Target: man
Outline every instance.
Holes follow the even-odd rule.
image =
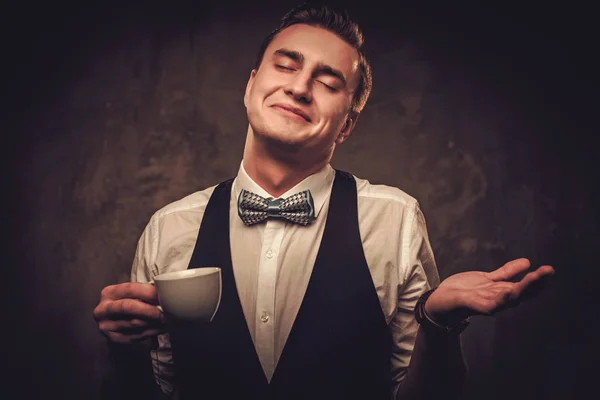
[[[101,331],[113,343],[127,344],[156,338],[157,344],[151,353],[156,381],[164,393],[185,398],[255,398],[298,399],[394,398],[403,399],[457,397],[464,385],[465,369],[458,336],[472,314],[491,314],[517,303],[554,272],[551,266],[543,266],[514,282],[510,281],[530,267],[526,259],[515,260],[490,273],[474,271],[453,275],[440,284],[422,213],[416,200],[398,189],[373,184],[332,168],[329,164],[336,146],[343,143],[351,133],[371,90],[370,66],[360,50],[363,35],[349,18],[324,7],[301,6],[284,16],[281,26],[265,40],[249,79],[244,97],[249,123],[243,159],[237,177],[166,206],[153,216],[140,239],[132,270],[132,282],[105,288],[94,314]],[[150,283],[156,274],[214,264],[223,269],[223,297],[215,319],[205,326],[167,324],[158,307],[156,290]],[[265,212],[251,208],[258,202]]]

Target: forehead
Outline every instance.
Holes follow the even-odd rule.
[[[358,79],[358,73],[359,61],[358,52],[349,44],[334,33],[322,28],[303,24],[295,24],[283,30],[276,35],[265,51],[265,56],[272,56],[275,51],[282,48],[289,50],[297,51],[303,54],[305,59],[305,63],[323,63],[341,71],[344,75],[349,83],[353,82]]]

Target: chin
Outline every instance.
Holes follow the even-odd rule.
[[[256,137],[266,141],[279,143],[283,145],[292,146],[300,146],[306,141],[307,137],[306,133],[303,132],[292,124],[287,124],[261,124],[253,125],[251,124],[253,132]]]
[[[302,147],[304,142],[301,138],[294,135],[279,131],[273,132],[266,131],[261,133],[257,135],[266,142],[275,146],[279,148],[285,148],[289,150],[298,149]]]

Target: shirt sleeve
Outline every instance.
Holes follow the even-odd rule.
[[[398,269],[399,273],[398,301],[396,314],[390,323],[390,330],[392,337],[392,357],[391,362],[392,370],[393,392],[395,398],[399,385],[405,377],[412,354],[418,329],[418,325],[414,316],[414,308],[419,297],[426,291],[439,285],[439,277],[432,249],[428,237],[425,219],[416,200],[407,215],[407,221],[402,226],[401,243],[399,247],[401,264]]]
[[[150,220],[139,239],[132,266],[130,279],[133,282],[150,283],[159,273],[159,269],[157,264],[158,252],[160,237],[160,222],[156,213]],[[171,399],[177,399],[178,396],[175,389],[174,380],[174,370],[170,342],[168,334],[164,334],[157,337],[158,345],[150,353],[155,380],[163,392]]]
[[[130,277],[131,282],[135,282],[148,283],[152,281],[154,276],[158,275],[158,268],[156,262],[158,250],[159,236],[159,225],[157,216],[154,214],[146,226],[139,239],[133,261]]]

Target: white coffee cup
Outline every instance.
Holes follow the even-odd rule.
[[[220,303],[222,287],[221,269],[216,267],[204,267],[166,273],[154,277],[154,283],[157,289],[160,306],[167,316],[183,320],[212,320],[218,309]]]

